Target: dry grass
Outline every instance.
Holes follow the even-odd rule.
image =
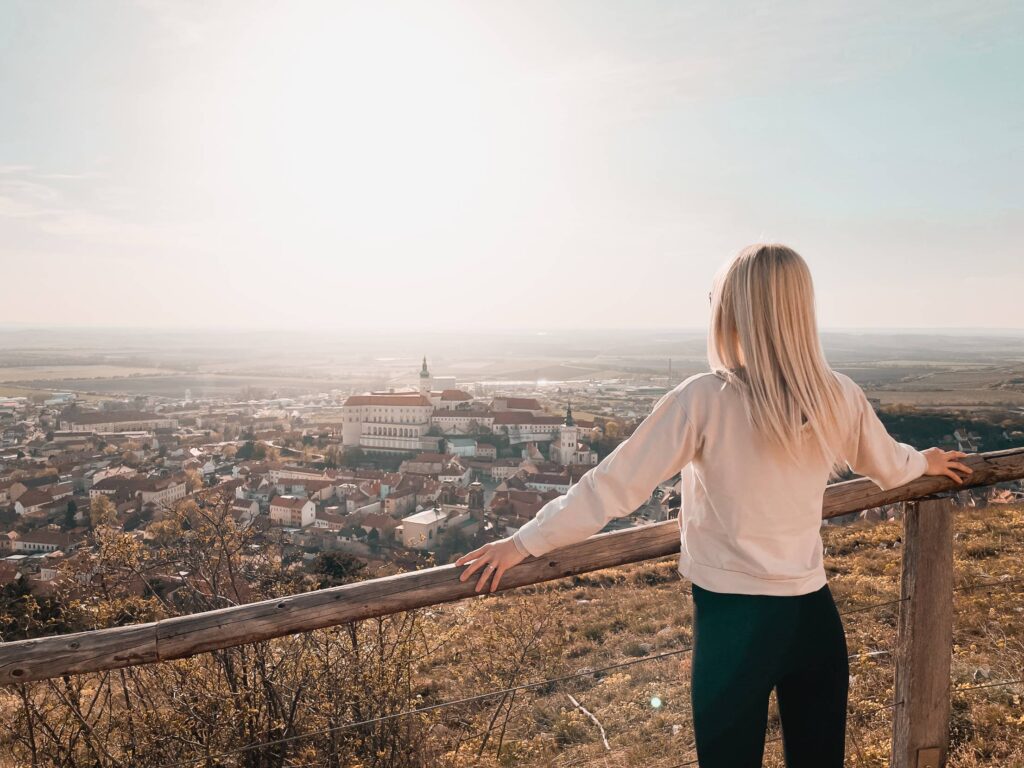
[[[1005,587],[956,591],[950,768],[1024,766],[1024,685],[959,689],[1024,676],[1024,508],[1007,506],[957,511],[955,550],[956,585],[960,588],[990,581],[1022,579]],[[485,753],[481,759],[453,760],[452,765],[583,766],[669,768],[694,757],[689,696],[690,657],[682,653],[568,681],[526,694],[518,714],[512,718],[501,761]],[[553,635],[557,655],[549,669],[524,671],[519,683],[608,666],[689,646],[691,609],[687,585],[676,575],[674,558],[598,572],[510,595],[483,598],[443,610],[446,617],[456,610],[467,627],[499,626],[511,603],[522,605],[550,621],[544,631]],[[887,765],[892,711],[878,708],[893,699],[893,673],[891,658],[899,603],[848,614],[844,617],[851,659],[848,766],[876,768]],[[899,597],[901,523],[889,521],[823,529],[830,585],[842,612]],[[441,700],[473,693],[451,672],[450,657],[430,665],[433,679],[449,674],[439,693]],[[460,659],[474,652],[476,628],[454,636],[448,649]],[[600,719],[613,751],[605,752],[596,726],[570,703],[568,693]],[[783,767],[779,740],[766,744],[765,768]],[[777,734],[779,726],[773,695],[768,729]],[[655,696],[663,703],[659,709],[650,704]]]
[[[564,768],[571,766],[671,768],[694,758],[689,697],[690,661],[691,609],[688,587],[678,576],[674,557],[599,572],[494,596],[485,596],[418,612],[424,649],[413,664],[412,706],[428,705],[579,673],[571,679],[416,715],[422,740],[434,750],[430,768],[528,766]],[[999,506],[984,510],[958,510],[956,519],[954,652],[952,662],[951,768],[1024,768],[1024,685],[977,687],[1024,676],[1024,506]],[[888,651],[894,643],[899,604],[874,605],[898,598],[901,523],[891,521],[823,528],[830,585],[844,617],[852,660],[847,765],[859,768],[887,766],[892,710],[879,708],[893,699],[893,669]],[[297,742],[285,765],[333,766],[311,741]],[[310,641],[335,649],[338,629],[273,642],[273,648],[289,649]],[[605,751],[596,725],[569,701],[570,694],[602,723],[612,750]],[[764,766],[782,768],[781,743],[767,742]],[[18,712],[14,690],[0,690],[0,710]],[[302,655],[292,678],[282,673],[288,684],[302,679],[312,660]],[[182,714],[171,708],[137,712],[153,719]],[[211,657],[206,655],[175,665],[203,670]],[[184,691],[203,704],[205,692],[180,681]],[[0,767],[9,768],[19,764],[0,747]],[[772,699],[769,730],[776,735],[780,726]],[[297,730],[311,732],[319,721],[310,714]],[[965,589],[979,584],[1001,581],[1003,586]],[[229,767],[249,764],[233,759],[216,764]],[[347,716],[322,721],[336,728]],[[147,758],[133,762],[142,768],[156,764]],[[342,685],[332,676],[330,687]]]

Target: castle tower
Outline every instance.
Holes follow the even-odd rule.
[[[419,374],[419,392],[429,399],[432,385],[431,375],[427,367],[426,357],[424,355],[421,370]]]

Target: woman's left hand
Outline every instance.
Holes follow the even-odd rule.
[[[519,551],[510,537],[496,541],[488,543],[458,558],[454,564],[458,565],[471,564],[460,576],[460,581],[465,581],[477,570],[484,567],[476,587],[478,593],[484,588],[488,580],[493,576],[490,588],[491,593],[495,591],[505,571],[522,562],[525,558]]]

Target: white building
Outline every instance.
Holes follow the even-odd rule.
[[[445,435],[470,435],[480,431],[492,433],[496,415],[491,411],[479,409],[447,409],[439,408],[433,412],[431,422],[440,429],[441,433]]]
[[[420,451],[427,447],[429,441],[424,441],[430,428],[433,406],[428,398],[417,392],[403,393],[374,393],[350,396],[343,405],[344,417],[342,432],[342,442],[344,446],[357,446],[368,450]]]
[[[432,390],[433,380],[424,357],[417,390],[373,392],[350,396],[342,406],[342,444],[371,451],[414,452],[438,450],[440,437],[427,435],[433,425],[438,427],[442,434],[465,434],[481,429],[490,431],[494,416],[489,411],[472,408],[472,396],[456,389]]]
[[[468,457],[475,457],[477,448],[477,441],[472,438],[464,438],[452,437],[445,440],[446,452],[457,456]]]
[[[545,442],[550,442],[556,439],[560,431],[563,421],[559,416],[540,416],[534,415],[528,411],[502,411],[494,414],[493,428],[494,434],[505,435],[509,438],[510,444]]]
[[[314,523],[316,516],[316,509],[314,504],[311,500],[290,496],[277,496],[270,502],[270,518],[272,522],[278,525],[297,528],[306,527]]]
[[[187,495],[187,484],[185,478],[166,477],[164,478],[151,478],[140,481],[135,487],[136,495],[140,496],[143,504],[152,503],[159,507],[169,507]]]
[[[62,550],[68,550],[74,542],[69,534],[51,529],[39,529],[17,536],[12,543],[14,552],[31,553],[47,553]]]
[[[268,469],[266,475],[270,482],[276,485],[283,480],[325,480],[330,479],[326,473],[319,470],[295,466],[286,465],[284,466],[272,467]]]
[[[564,494],[568,492],[571,482],[568,476],[555,474],[543,473],[531,473],[526,475],[524,479],[527,487],[531,489],[543,492],[544,491],[554,490]]]
[[[461,486],[468,486],[472,479],[472,473],[470,468],[455,462],[452,462],[445,465],[438,474],[438,481],[442,483],[447,482],[451,482]]]
[[[139,431],[143,432],[161,429],[174,429],[178,427],[178,420],[155,414],[131,411],[94,411],[75,414],[60,422],[61,431],[96,433],[123,432]]]
[[[258,502],[241,499],[236,499],[232,505],[230,513],[238,523],[243,524],[252,522],[259,515],[259,506]]]
[[[424,357],[420,373],[418,390],[399,392],[375,392],[350,396],[343,405],[342,444],[370,450],[397,451],[421,451],[431,443],[426,437],[431,425],[431,415],[435,406],[431,399],[431,377]]]
[[[429,550],[435,547],[439,536],[442,532],[450,527],[460,526],[470,520],[471,515],[466,508],[452,505],[445,505],[440,508],[427,509],[402,519],[401,524],[397,530],[401,532],[401,539],[403,546],[414,549]]]
[[[581,464],[590,465],[597,464],[597,453],[585,445],[579,442],[579,429],[572,416],[571,404],[567,406],[565,420],[559,430],[558,438],[552,441],[550,448],[550,460],[565,466],[572,464]]]
[[[429,549],[434,546],[436,537],[445,526],[448,514],[437,508],[431,508],[402,519],[401,537],[403,546],[416,549]]]
[[[453,388],[451,389],[444,389],[439,392],[434,392],[429,395],[439,410],[452,410],[465,409],[471,407],[473,396],[467,392]]]
[[[26,491],[15,501],[15,510],[17,514],[22,516],[29,515],[39,512],[47,505],[52,503],[54,500],[53,496],[48,492],[33,488]]]

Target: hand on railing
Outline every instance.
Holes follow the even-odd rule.
[[[960,451],[946,451],[937,447],[933,447],[922,451],[928,461],[928,466],[924,473],[925,475],[940,476],[948,476],[961,485],[963,480],[954,470],[968,474],[974,473],[971,468],[956,460],[969,455]]]
[[[499,582],[505,571],[523,561],[525,557],[519,551],[510,537],[496,541],[488,543],[458,558],[454,564],[458,565],[471,564],[460,576],[460,581],[466,581],[476,570],[486,565],[478,581],[476,588],[477,593],[484,588],[489,578],[494,577],[490,589],[491,593],[497,589]]]

